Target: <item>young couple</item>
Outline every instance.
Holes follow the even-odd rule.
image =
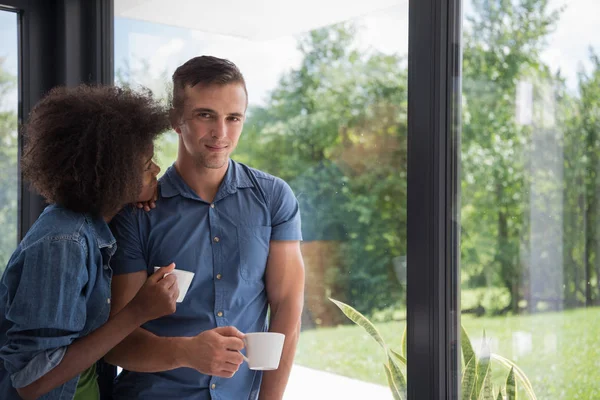
[[[299,206],[289,186],[280,179],[229,159],[242,133],[248,100],[244,78],[236,66],[227,60],[204,56],[189,60],[174,72],[172,107],[167,114],[150,96],[112,87],[85,87],[52,90],[32,111],[26,129],[22,169],[29,182],[50,203],[11,256],[0,285],[0,399],[99,399],[95,365],[100,358],[125,369],[114,382],[114,399],[281,399],[290,373],[300,329],[300,316],[303,304],[304,268],[299,244],[301,237]],[[248,369],[242,358],[244,333],[270,330],[286,334],[280,369],[263,373]],[[157,184],[158,166],[153,163],[153,140],[170,126],[179,134],[178,157]],[[176,268],[196,273],[183,302],[176,303],[179,292],[175,276],[167,273]],[[144,209],[127,205],[146,201]],[[155,274],[153,266],[163,266]]]

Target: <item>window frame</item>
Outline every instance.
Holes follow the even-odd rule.
[[[408,139],[407,257],[408,399],[458,399],[460,369],[458,235],[459,184],[458,173],[460,114],[461,50],[461,0],[411,0],[409,4]],[[75,85],[81,83],[112,84],[114,59],[114,0],[0,0],[0,7],[18,12],[20,60],[19,73],[19,126],[44,93],[56,85]],[[19,180],[19,239],[23,236],[44,208],[44,201]],[[19,155],[23,151],[20,140]]]
[[[461,75],[461,0],[420,0],[409,2],[408,141],[407,258],[407,382],[409,399],[455,399],[459,397],[460,357],[460,334],[458,246],[459,242],[458,218],[460,181],[458,177]]]
[[[74,86],[80,83],[113,84],[113,0],[0,0],[0,9],[17,13],[18,19],[18,50],[19,54],[18,93],[19,158],[23,152],[22,126],[34,105],[53,87],[60,85]],[[18,240],[21,240],[46,206],[45,200],[31,190],[23,181],[22,172],[19,167],[18,228]]]

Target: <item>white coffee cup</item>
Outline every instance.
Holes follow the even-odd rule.
[[[176,301],[178,302],[182,302],[191,284],[193,278],[195,274],[193,272],[177,269],[175,269],[171,272],[166,274],[165,276],[170,274],[174,274],[177,278],[177,283],[179,290],[179,295]],[[154,269],[154,273],[161,267],[155,266]]]
[[[285,339],[285,335],[281,333],[271,332],[256,332],[254,333],[246,333],[244,340],[246,351],[246,355],[244,359],[248,364],[250,369],[255,370],[275,370],[278,368]]]

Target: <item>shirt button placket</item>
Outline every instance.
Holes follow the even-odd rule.
[[[223,319],[224,313],[221,309],[222,305],[220,301],[221,297],[219,291],[219,287],[217,286],[215,287],[216,297],[215,308],[217,319],[217,326],[224,326],[224,322]],[[217,247],[213,247],[213,252],[215,256],[215,260],[219,260],[219,255],[223,249]],[[221,238],[216,233],[213,237],[213,244],[218,244],[221,242]],[[222,278],[221,274],[217,274],[215,279],[219,280]],[[214,204],[215,203],[211,204],[211,208],[214,208]],[[218,268],[218,261],[217,261],[215,267]]]

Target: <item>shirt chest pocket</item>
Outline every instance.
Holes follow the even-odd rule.
[[[237,229],[240,258],[240,275],[244,280],[252,282],[262,280],[264,276],[269,249],[269,245],[271,234],[271,226],[238,226]]]

